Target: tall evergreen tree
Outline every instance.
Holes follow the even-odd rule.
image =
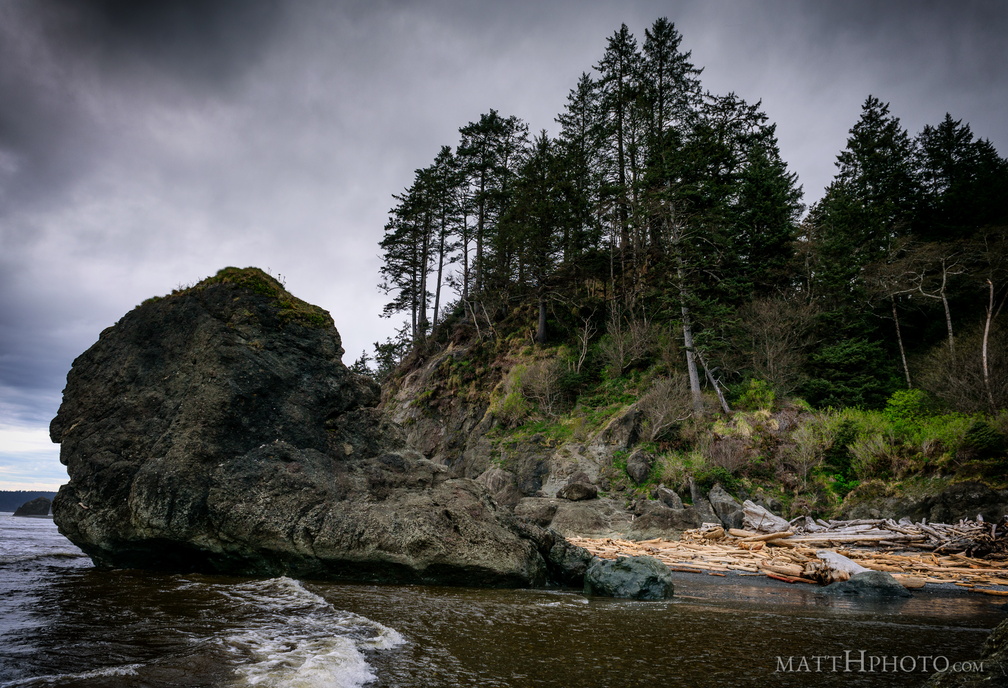
[[[563,172],[559,165],[560,160],[555,151],[555,145],[543,130],[534,140],[532,149],[523,166],[516,182],[514,201],[509,210],[508,224],[521,248],[521,260],[532,284],[538,312],[535,340],[542,345],[546,341],[547,303],[550,280],[562,251],[563,227],[569,220],[570,210],[564,190]]]
[[[606,195],[610,198],[615,209],[615,223],[621,255],[625,253],[630,244],[630,217],[637,148],[635,112],[634,105],[638,96],[640,57],[636,40],[625,24],[608,39],[607,48],[596,68],[600,75],[601,109],[609,149],[606,153],[607,182]]]

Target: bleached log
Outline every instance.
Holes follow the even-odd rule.
[[[821,560],[833,571],[837,571],[845,573],[850,576],[869,570],[845,556],[833,551],[827,550],[820,550],[816,552],[817,558]]]
[[[774,532],[761,535],[756,535],[745,538],[741,541],[746,542],[761,542],[759,541],[767,542],[784,538],[791,537],[794,533],[790,530],[783,530],[785,531]]]
[[[746,529],[766,533],[772,533],[790,530],[791,525],[787,520],[775,515],[765,508],[752,502],[751,500],[746,500],[743,504],[743,509],[744,515],[743,524]]]

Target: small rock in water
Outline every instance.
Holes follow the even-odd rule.
[[[860,596],[868,598],[901,598],[910,597],[911,593],[890,574],[882,571],[869,570],[854,575],[848,580],[830,584],[817,593],[823,595],[845,595]]]
[[[671,598],[675,592],[671,574],[666,566],[653,557],[643,556],[634,557],[621,557],[614,560],[596,559],[589,566],[585,574],[584,593],[588,595],[643,600],[658,600]]]

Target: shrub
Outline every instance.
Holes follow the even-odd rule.
[[[801,425],[791,434],[791,443],[785,446],[781,452],[785,461],[792,466],[800,479],[803,488],[807,486],[811,473],[821,466],[827,447],[827,440],[824,434],[821,424],[809,422]]]
[[[965,433],[960,451],[964,458],[971,458],[981,460],[993,458],[1005,450],[1005,437],[987,422],[982,420],[975,420]]]
[[[522,375],[520,381],[520,389],[525,398],[536,404],[545,415],[552,416],[559,412],[566,401],[566,394],[562,383],[566,367],[557,359],[542,359],[529,364]]]
[[[748,463],[752,454],[746,440],[740,437],[723,437],[711,442],[702,450],[712,466],[723,469],[731,474],[736,473]]]
[[[516,427],[527,418],[531,411],[530,407],[522,393],[522,380],[527,368],[523,365],[518,365],[513,368],[491,394],[489,410],[501,424],[507,427]]]
[[[895,391],[886,402],[884,413],[887,418],[895,422],[920,420],[931,415],[933,411],[933,406],[927,394],[919,389],[905,389]]]
[[[740,409],[756,411],[757,410],[772,410],[776,398],[773,390],[767,382],[761,379],[752,378],[737,399],[736,404]]]
[[[850,446],[856,439],[858,432],[857,426],[852,419],[842,418],[835,427],[826,429],[833,438],[824,452],[824,461],[831,471],[846,480],[852,478],[852,469],[851,465],[852,457]]]
[[[646,432],[646,439],[655,442],[671,441],[677,427],[692,416],[692,403],[687,381],[683,375],[671,378],[659,377],[637,403],[647,421]]]
[[[720,483],[724,489],[730,493],[734,493],[738,491],[738,481],[732,473],[724,467],[716,465],[708,465],[704,466],[693,475],[694,481],[699,488],[704,492],[708,492],[715,484]]]

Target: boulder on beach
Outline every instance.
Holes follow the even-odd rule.
[[[821,589],[817,594],[831,596],[853,596],[874,599],[894,599],[911,597],[911,593],[889,573],[875,570],[867,570],[853,575],[847,580],[830,584]]]
[[[192,287],[143,303],[101,334],[99,341],[74,361],[51,432],[71,479],[54,499],[53,514],[60,531],[100,565],[338,579],[519,586],[544,584],[563,557],[553,557],[507,512],[497,507],[483,486],[469,479],[452,479],[446,468],[405,449],[401,431],[378,413],[378,384],[351,372],[343,365],[341,339],[327,312],[291,296],[276,279],[257,269],[228,268]]]
[[[647,556],[636,556],[632,557],[620,557],[614,560],[597,558],[588,566],[584,576],[584,593],[588,595],[643,600],[659,600],[671,598],[674,593],[674,586],[669,569],[657,559]]]
[[[13,515],[21,517],[28,516],[49,516],[52,503],[51,500],[45,497],[39,497],[26,502],[20,506],[14,511]]]

